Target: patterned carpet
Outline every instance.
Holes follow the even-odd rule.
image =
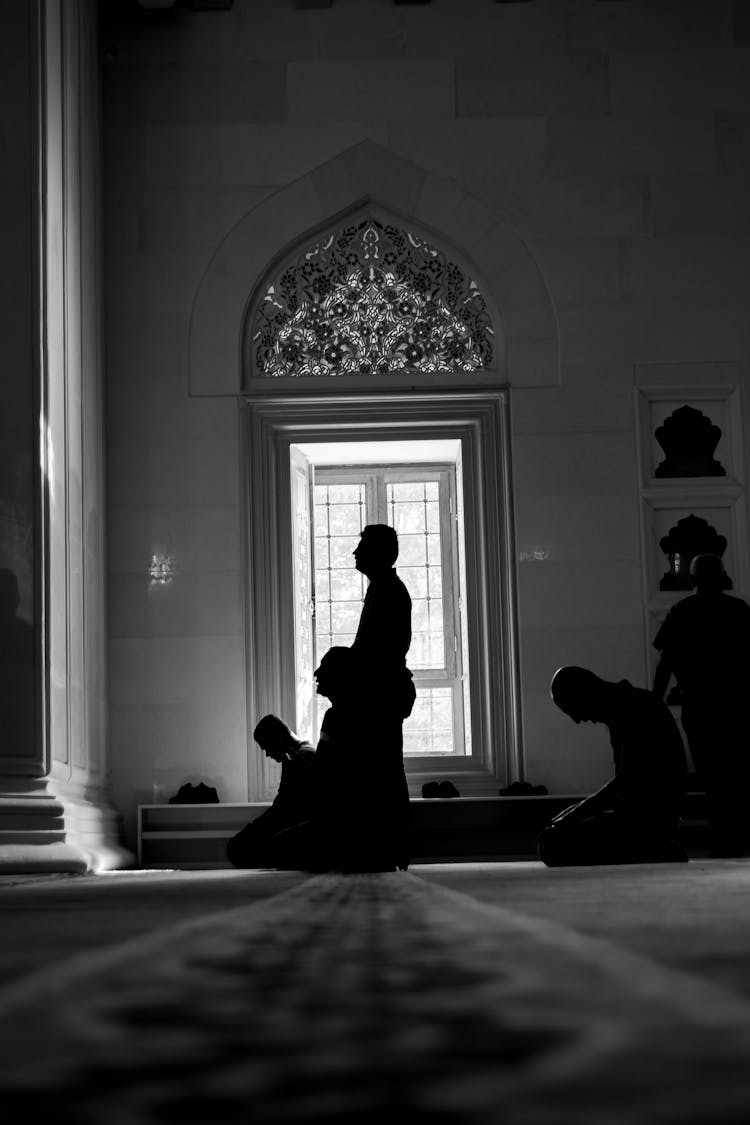
[[[54,1120],[57,1125],[123,1125],[181,1122],[193,1125],[378,1122],[398,1113],[411,1123],[535,1125],[737,1125],[750,1120],[750,1004],[720,987],[664,967],[593,936],[480,901],[409,873],[352,876],[318,875],[262,901],[213,914],[66,961],[0,991],[1,1080],[3,1121]]]

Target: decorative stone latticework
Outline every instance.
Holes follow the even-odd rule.
[[[660,591],[681,591],[693,589],[693,581],[690,575],[690,565],[694,557],[699,554],[711,554],[722,556],[727,548],[727,539],[716,531],[706,520],[692,514],[679,520],[660,541],[661,550],[667,555],[671,567],[662,577],[659,584]],[[732,588],[732,580],[726,575],[724,588]]]
[[[300,377],[362,375],[386,375],[396,373],[467,373],[490,366],[493,358],[493,329],[485,300],[474,281],[443,253],[414,234],[369,215],[344,226],[303,251],[273,279],[257,311],[248,342],[252,369],[256,377]]]
[[[673,412],[655,432],[656,439],[665,453],[665,457],[656,468],[654,475],[659,478],[726,476],[726,469],[712,456],[721,436],[721,429],[699,410],[688,405],[684,405]]]

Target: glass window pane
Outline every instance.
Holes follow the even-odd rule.
[[[358,600],[347,602],[333,602],[331,606],[331,629],[337,633],[356,633],[363,604]]]
[[[443,629],[443,605],[441,600],[435,599],[429,600],[429,628],[432,633],[441,633]]]
[[[429,630],[429,620],[428,603],[426,599],[412,600],[412,632],[416,633]]]
[[[394,505],[393,510],[393,525],[398,533],[407,533],[425,532],[425,505],[421,503],[403,503]]]
[[[426,514],[426,527],[429,532],[439,533],[440,529],[439,506],[437,502],[430,502],[425,504]]]
[[[327,502],[327,485],[315,484],[313,487],[314,502],[316,506],[323,505]]]
[[[404,534],[399,536],[399,545],[398,566],[423,566],[426,562],[426,537],[422,534]]]
[[[350,647],[354,640],[355,634],[353,633],[343,633],[341,634],[334,634],[332,638],[332,646],[339,646]]]
[[[388,485],[388,499],[398,502],[411,501],[423,501],[425,494],[425,487],[423,482],[395,482]]]
[[[329,564],[328,538],[317,537],[314,541],[314,562],[316,569],[320,569],[327,568]]]
[[[429,500],[438,500],[439,496],[439,483],[436,481],[430,481],[425,483],[426,497]]]
[[[399,576],[405,584],[412,600],[427,597],[427,573],[426,569],[415,567],[403,567],[398,566],[398,573]]]
[[[316,503],[314,510],[314,523],[316,536],[325,536],[328,532],[328,509],[326,505],[320,505]]]
[[[433,534],[427,535],[427,560],[432,565],[441,565],[441,552],[440,539],[439,535]]]
[[[330,632],[330,628],[331,616],[330,611],[331,603],[320,599],[316,597],[316,633],[326,633]]]
[[[330,549],[330,563],[331,567],[339,569],[353,567],[353,551],[359,541],[358,536],[336,536],[329,539]]]
[[[416,700],[412,713],[404,722],[404,753],[450,754],[454,752],[453,727],[453,696],[450,688],[434,688],[418,687]]]
[[[434,668],[439,668],[444,667],[445,661],[445,653],[444,633],[429,633],[429,667]]]
[[[355,570],[336,570],[330,572],[330,587],[332,600],[337,601],[362,600],[362,576]]]
[[[325,570],[316,570],[315,575],[315,581],[316,597],[321,600],[326,600],[330,599],[329,571]]]
[[[442,598],[442,567],[438,566],[431,566],[429,569],[429,593],[431,598]]]
[[[329,490],[329,501],[333,504],[357,504],[364,499],[364,492],[365,486],[362,484],[332,484],[328,486]]]
[[[431,751],[431,741],[429,733],[421,733],[405,730],[403,737],[403,752],[406,754],[417,754],[422,753],[429,754]]]
[[[407,664],[410,669],[415,670],[428,668],[430,666],[429,651],[428,634],[424,633],[414,633],[407,656]]]
[[[359,505],[348,505],[331,505],[329,509],[329,529],[331,535],[358,535],[362,526],[362,513],[364,509]]]

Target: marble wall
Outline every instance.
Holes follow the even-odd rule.
[[[102,6],[100,35],[104,102],[110,696],[113,796],[131,826],[135,804],[199,779],[216,785],[224,802],[248,796],[239,408],[231,387],[191,386],[187,372],[191,309],[209,262],[231,230],[261,204],[367,139],[413,164],[462,198],[468,238],[477,237],[467,199],[511,226],[542,278],[554,312],[555,353],[523,330],[539,310],[521,275],[502,299],[502,313],[526,372],[512,387],[512,409],[524,729],[528,778],[557,792],[587,791],[611,769],[600,729],[574,727],[547,700],[548,679],[561,662],[585,663],[606,676],[647,684],[649,644],[643,530],[635,389],[653,384],[679,387],[724,380],[744,389],[749,352],[746,186],[750,169],[750,52],[731,0],[598,0],[535,0],[519,4],[461,0],[413,6],[366,0],[310,10],[263,0],[237,0],[229,11],[147,10],[123,1]],[[267,260],[285,248],[282,223],[269,222],[261,244]],[[734,583],[744,594],[749,577],[741,572]],[[247,297],[258,277],[248,268]],[[375,199],[389,187],[371,182]]]

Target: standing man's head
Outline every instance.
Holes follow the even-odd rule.
[[[699,594],[720,592],[729,585],[723,563],[719,556],[711,554],[698,554],[692,560],[690,566],[690,574],[693,579],[696,590]]]
[[[550,691],[554,703],[575,722],[607,722],[610,715],[609,698],[611,685],[587,669],[575,666],[564,666],[556,671],[551,682]]]
[[[365,526],[360,536],[360,540],[353,553],[355,561],[355,567],[368,578],[391,569],[395,563],[399,552],[397,532],[391,526],[384,524],[370,524]]]
[[[284,758],[297,748],[298,740],[285,722],[273,714],[268,714],[258,721],[252,736],[267,756],[277,762],[282,762]]]

